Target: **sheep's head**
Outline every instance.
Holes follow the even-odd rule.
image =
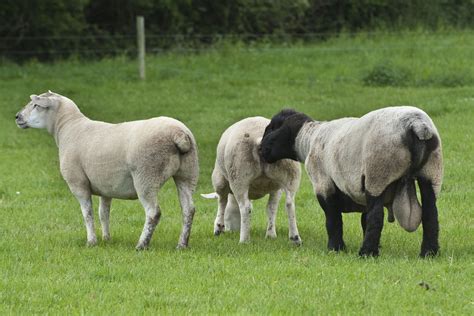
[[[297,154],[295,150],[295,141],[299,131],[305,122],[313,120],[305,114],[288,109],[286,109],[281,111],[273,117],[271,121],[265,130],[263,138],[260,147],[260,154],[263,160],[269,163],[273,163],[282,159],[287,159],[298,160]]]
[[[35,128],[47,128],[50,123],[55,112],[59,104],[58,95],[50,91],[39,95],[31,95],[30,97],[31,101],[20,111],[16,114],[16,122],[17,126],[23,129],[30,127]]]

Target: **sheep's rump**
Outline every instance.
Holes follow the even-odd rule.
[[[384,193],[385,204],[394,214],[401,226],[410,231],[415,230],[421,222],[421,208],[417,199],[414,180],[421,175],[431,181],[436,194],[438,194],[442,179],[442,164],[440,139],[435,126],[426,113],[415,107],[404,106],[385,108],[371,112],[360,118],[347,118],[323,123],[316,142],[320,148],[315,148],[317,156],[319,150],[321,167],[328,172],[332,181],[342,192],[350,197],[356,204],[365,205],[366,193],[376,197]]]

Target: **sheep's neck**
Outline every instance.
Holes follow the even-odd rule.
[[[300,130],[295,140],[295,150],[297,154],[299,161],[304,163],[310,152],[312,143],[313,143],[314,136],[319,128],[320,122],[312,121],[313,122],[308,122],[303,125]]]
[[[55,118],[51,125],[48,128],[48,133],[52,134],[58,147],[59,147],[65,138],[68,138],[70,128],[74,125],[79,121],[86,120],[90,120],[83,115],[77,107],[70,107],[68,108],[62,108],[58,109],[58,113],[57,113]]]

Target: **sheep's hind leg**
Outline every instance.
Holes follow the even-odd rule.
[[[228,199],[228,194],[226,193],[218,193],[218,208],[215,221],[214,222],[214,235],[217,236],[224,232],[225,228],[225,224],[224,220],[226,207]]]
[[[325,213],[326,219],[326,228],[328,236],[328,249],[332,251],[336,251],[345,250],[345,244],[343,240],[343,226],[342,215],[341,211],[338,206],[337,199],[336,195],[332,195],[325,198],[321,195],[317,195],[318,200]]]
[[[384,212],[383,207],[383,196],[374,197],[367,194],[366,198],[367,204],[366,227],[364,236],[364,240],[361,248],[358,255],[365,257],[370,256],[379,256],[379,247],[381,234],[383,227]]]
[[[248,190],[244,192],[236,192],[236,190],[232,189],[235,198],[238,203],[241,216],[240,239],[239,243],[245,243],[250,241],[250,226],[252,206],[248,196]]]
[[[269,197],[267,207],[267,211],[268,221],[266,233],[266,238],[275,238],[277,237],[276,230],[276,216],[278,208],[279,201],[281,197],[282,193],[281,189],[276,191],[269,193]]]
[[[137,250],[142,250],[148,248],[151,239],[154,231],[160,219],[161,215],[161,211],[158,204],[155,192],[144,195],[139,195],[139,199],[141,203],[145,210],[146,217],[144,227],[142,232],[138,243],[136,247]]]
[[[289,238],[294,244],[298,246],[302,244],[302,240],[301,239],[298,231],[296,218],[294,196],[295,198],[295,193],[287,190],[285,194],[286,194],[286,199],[285,204],[287,212],[289,224]],[[342,218],[341,220],[341,226],[342,224]],[[342,240],[342,235],[341,238]]]
[[[100,198],[99,211],[99,216],[102,229],[102,239],[106,241],[106,240],[110,240],[109,222],[110,214],[111,198],[101,196]]]
[[[93,213],[92,200],[90,195],[86,197],[80,197],[76,196],[80,204],[83,217],[86,228],[87,234],[87,245],[90,246],[94,246],[97,244],[97,240],[95,232],[93,216]]]
[[[183,224],[177,248],[186,248],[188,245],[193,219],[195,212],[195,208],[192,197],[193,190],[190,185],[184,181],[175,178],[175,182],[178,192],[180,203],[182,210]]]
[[[438,239],[439,233],[438,212],[436,204],[436,197],[432,185],[429,181],[419,177],[418,182],[420,190],[422,202],[422,215],[423,237],[421,248],[420,257],[426,257],[438,255],[439,247]]]
[[[366,214],[365,212],[361,214],[361,225],[363,233],[363,237],[365,237],[367,224],[367,212]]]

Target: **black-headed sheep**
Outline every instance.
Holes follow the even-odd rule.
[[[408,231],[415,231],[421,222],[423,227],[423,238],[420,255],[423,257],[437,254],[439,249],[438,239],[439,227],[436,200],[441,188],[443,172],[441,141],[437,130],[429,116],[418,108],[407,106],[383,108],[369,113],[359,118],[344,118],[326,122],[316,122],[306,115],[292,110],[284,110],[273,117],[265,132],[261,145],[261,157],[270,164],[288,158],[303,162],[311,179],[316,196],[325,213],[328,238],[328,248],[335,251],[344,249],[342,212],[361,211],[364,239],[359,252],[361,256],[375,256],[379,254],[379,244],[383,223],[383,206],[389,208],[401,226]],[[421,208],[416,196],[415,180],[417,180],[421,195],[422,204]]]

